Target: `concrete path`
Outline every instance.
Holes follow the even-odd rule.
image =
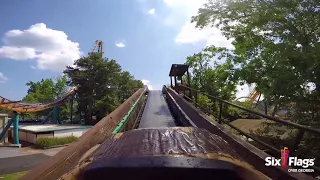
[[[45,149],[47,150],[38,149],[34,149],[26,147],[27,148],[20,148],[4,147],[0,147],[0,175],[18,172],[25,171],[29,170],[48,159],[63,149],[64,147],[59,148]]]
[[[30,154],[41,153],[46,154],[44,155],[52,156],[56,154],[61,151],[64,147],[54,148],[48,149],[42,150],[44,149],[37,149],[31,148],[25,147],[27,148],[21,148],[21,152]]]
[[[31,169],[40,163],[50,158],[51,157],[44,154],[40,153],[39,154],[35,154],[22,156],[11,157],[5,158],[0,159],[0,175],[13,173],[17,172],[26,171]]]
[[[45,154],[49,156],[53,156],[54,155],[63,149],[64,147],[55,148],[43,150],[44,149],[37,149],[26,147],[22,148],[4,147],[0,147],[0,159],[5,158],[12,157],[23,156],[32,154],[36,154],[41,153]]]
[[[20,156],[29,155],[30,153],[25,152],[21,151],[21,149],[20,148],[8,147],[0,147],[0,159],[4,158],[13,157]]]

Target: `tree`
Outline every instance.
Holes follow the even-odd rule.
[[[317,23],[320,19],[319,7],[320,3],[316,1],[291,0],[289,1],[254,1],[246,0],[242,1],[232,0],[225,1],[219,0],[215,1],[209,0],[207,4],[203,8],[199,9],[198,15],[192,18],[192,22],[196,23],[197,27],[202,28],[210,25],[219,27],[225,36],[234,39],[233,43],[235,50],[231,52],[229,58],[236,67],[241,67],[236,72],[243,81],[257,84],[258,90],[264,94],[266,100],[270,103],[283,105],[292,102],[298,102],[310,92],[306,91],[308,84],[315,83],[318,93],[320,89],[320,61],[319,36],[320,28]]]
[[[129,72],[122,72],[121,67],[115,60],[103,58],[98,53],[92,53],[90,56],[81,58],[74,62],[74,67],[69,67],[63,72],[69,77],[69,85],[76,86],[78,87],[76,100],[78,104],[78,111],[83,113],[86,124],[94,124],[97,122],[91,117],[95,115],[97,120],[101,119],[109,113],[110,113],[126,99],[132,95],[134,89],[137,88],[143,87],[142,81],[136,81]]]
[[[230,62],[228,58],[228,49],[224,48],[219,48],[212,46],[208,46],[200,52],[188,57],[187,58],[186,64],[189,65],[191,77],[191,87],[198,89],[205,93],[215,97],[218,97],[222,99],[231,101],[231,100],[235,99],[236,86],[238,82],[233,76],[233,66]],[[202,95],[198,95],[198,101],[199,105],[212,112],[218,112],[219,104],[215,99]],[[223,111],[224,116],[230,116],[229,110],[230,112],[230,107],[224,105]],[[233,115],[236,113],[231,113]]]
[[[24,102],[33,103],[48,103],[60,98],[66,93],[68,89],[67,84],[67,80],[65,76],[60,77],[56,78],[56,81],[50,78],[44,79],[38,82],[29,81],[26,85],[30,87],[29,88],[27,92],[27,94],[23,99]],[[64,105],[60,107],[60,114],[62,119],[65,119],[69,117],[69,110],[68,105]],[[28,113],[25,115],[33,117],[38,116],[45,116],[52,110],[48,109],[50,110],[45,110],[41,112],[33,113]]]
[[[200,89],[205,92],[213,96],[219,97],[226,100],[233,100],[234,98],[237,81],[234,80],[232,74],[233,65],[230,62],[226,61],[222,63],[212,58],[216,58],[219,60],[225,60],[224,53],[222,53],[228,50],[224,48],[217,48],[213,46],[209,46],[204,49],[200,52],[188,57],[187,58],[186,64],[189,65],[191,74],[191,86],[197,89]]]
[[[232,64],[235,68],[233,75],[235,78],[241,80],[250,84],[255,83],[258,89],[264,96],[266,103],[275,105],[275,110],[292,102],[295,104],[295,110],[291,120],[301,124],[310,125],[314,127],[319,127],[320,122],[316,120],[320,118],[319,110],[320,100],[320,46],[319,42],[320,36],[320,1],[306,0],[282,0],[276,1],[262,0],[258,1],[246,0],[210,0],[198,11],[198,15],[192,17],[192,22],[196,23],[196,27],[201,28],[208,26],[215,26],[221,30],[226,37],[233,40],[234,50],[229,51],[227,57],[227,62]],[[314,142],[319,141],[319,137],[308,134],[302,142],[302,145],[296,153],[311,157],[319,157],[319,148]],[[316,87],[313,89],[309,88],[312,84]]]
[[[143,87],[143,85],[142,81],[138,80],[135,80],[133,76],[127,71],[122,71],[119,77],[118,86],[119,93],[118,94],[118,99],[122,102],[123,102],[129,97],[139,88]]]

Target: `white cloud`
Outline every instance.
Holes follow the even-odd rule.
[[[124,43],[125,42],[115,42],[115,45],[118,47],[122,48],[126,46]]]
[[[142,79],[144,80],[141,80],[144,85],[148,86],[149,91],[150,90],[154,90],[153,89],[152,85],[151,85],[149,80],[148,80]]]
[[[203,6],[206,1],[207,3],[207,0],[163,0],[164,3],[170,8],[174,11],[176,11],[172,13],[184,12],[182,13],[186,15],[185,16],[189,18],[191,16],[196,14],[199,8]]]
[[[163,2],[166,6],[168,8],[169,12],[168,16],[164,19],[165,24],[176,27],[176,26],[180,27],[187,22],[190,22],[191,18],[191,16],[196,15],[197,12],[199,7],[200,7],[207,1],[205,0],[163,0]]]
[[[149,10],[148,13],[149,14],[154,14],[155,12],[155,8],[153,8]]]
[[[5,76],[4,75],[4,74],[0,72],[0,83],[4,83],[9,79]]]
[[[46,27],[46,24],[42,23],[38,23],[31,26],[25,30],[11,30],[5,33],[3,40],[5,45],[0,48],[0,57],[13,59],[16,60],[36,60],[36,68],[44,70],[47,69],[56,71],[60,71],[64,69],[68,65],[72,65],[74,61],[80,57],[80,53],[79,44],[68,39],[68,37],[65,32],[51,29]]]
[[[231,40],[227,40],[221,33],[220,30],[214,27],[207,27],[201,30],[194,27],[196,25],[191,23],[191,16],[196,15],[199,8],[203,6],[206,0],[162,0],[171,11],[171,14],[165,19],[165,23],[169,25],[176,25],[180,22],[184,22],[184,24],[180,24],[180,31],[176,37],[174,41],[177,43],[191,43],[206,42],[206,45],[212,45],[224,47],[229,48],[233,48],[232,43],[231,45]]]
[[[240,98],[239,101],[245,101],[249,98],[242,98],[243,97],[249,97],[251,90],[251,88],[246,84],[244,85],[237,85],[236,89],[237,89],[236,97],[237,99]]]
[[[191,23],[192,22],[187,22],[181,29],[178,35],[176,36],[175,41],[177,43],[195,43],[199,42],[204,41],[206,42],[206,46],[210,45],[214,45],[220,47],[225,47],[231,49],[233,48],[233,45],[232,45],[230,40],[228,40],[222,35],[220,30],[216,28],[208,27],[203,28],[202,30],[198,29],[195,28],[195,24]]]

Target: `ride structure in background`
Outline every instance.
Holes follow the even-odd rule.
[[[56,106],[60,106],[60,105],[65,103],[66,99],[67,101],[69,97],[75,94],[77,88],[75,87],[73,87],[62,97],[52,102],[46,103],[28,103],[21,101],[12,101],[7,99],[0,96],[0,109],[4,109],[12,111],[21,113],[32,112],[37,112],[45,110]]]
[[[248,102],[252,103],[250,104],[254,103],[258,96],[261,96],[261,92],[260,94],[255,88],[252,93],[251,92],[249,98]],[[256,101],[259,101],[259,97],[258,100]]]
[[[265,104],[263,106],[265,107],[257,109],[261,109],[259,110],[264,109],[264,113],[270,115],[275,116],[275,115],[283,117],[285,116],[287,111],[290,110],[292,110],[295,105],[296,104],[292,102],[288,104],[287,109],[282,109],[282,113],[278,112],[281,110],[277,108],[276,107],[278,106],[274,105],[269,106],[266,104],[262,102],[264,102],[262,98],[261,100],[262,94],[263,93],[259,92],[254,86],[254,89],[252,90],[247,98],[247,102],[249,102],[253,106],[257,108],[261,103]],[[276,110],[274,109],[276,108]]]
[[[100,40],[96,40],[92,49],[91,52],[88,53],[88,55],[91,55],[93,53],[97,53],[101,55],[102,57],[103,55],[103,42]]]
[[[54,109],[48,114],[48,116],[41,122],[44,123],[52,116],[55,123],[59,124],[60,122],[58,116],[59,118],[59,106],[63,105],[64,104],[71,98],[71,103],[76,92],[76,87],[73,87],[62,97],[52,102],[46,103],[28,103],[21,101],[12,101],[7,99],[0,96],[0,109],[2,109],[9,110],[14,112],[13,116],[8,122],[0,134],[0,140],[3,139],[12,124],[13,124],[14,146],[19,146],[20,148],[19,137],[19,114],[23,113],[32,112],[37,112],[52,108]],[[72,109],[71,107],[71,111],[72,113]]]
[[[13,123],[14,142],[13,146],[20,146],[19,139],[19,114],[23,113],[44,111],[44,110],[52,108],[53,109],[49,113],[41,123],[44,124],[52,117],[53,122],[56,124],[61,124],[59,117],[59,106],[64,105],[68,100],[70,103],[70,111],[71,115],[69,120],[72,121],[73,107],[73,100],[76,93],[77,87],[72,87],[69,91],[65,93],[65,95],[58,99],[52,102],[46,103],[28,103],[21,101],[12,101],[0,96],[0,109],[3,109],[13,111],[14,113],[13,117],[8,122],[0,134],[0,140],[4,138],[7,132]],[[97,53],[103,56],[103,42],[100,40],[96,40],[92,49],[88,54]]]

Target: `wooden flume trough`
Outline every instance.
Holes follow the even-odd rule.
[[[137,91],[114,111],[104,118],[85,134],[76,142],[67,147],[47,161],[37,167],[26,174],[22,179],[29,180],[36,180],[77,179],[81,180],[105,178],[132,179],[152,177],[154,180],[164,178],[181,178],[185,175],[184,179],[196,179],[193,172],[198,172],[198,175],[211,174],[204,169],[210,169],[216,172],[215,179],[228,179],[237,178],[250,180],[255,179],[314,179],[302,173],[293,173],[289,174],[286,170],[279,167],[266,167],[264,160],[268,155],[250,144],[235,136],[226,130],[219,124],[211,121],[210,118],[198,109],[176,92],[170,88],[165,91],[166,95],[166,100],[171,110],[173,117],[187,127],[139,129],[120,133],[112,135],[113,130],[117,127],[119,123],[139,97],[147,91],[143,88]],[[137,168],[135,164],[140,164]],[[185,168],[185,172],[180,170]],[[143,103],[138,103],[142,106]]]

